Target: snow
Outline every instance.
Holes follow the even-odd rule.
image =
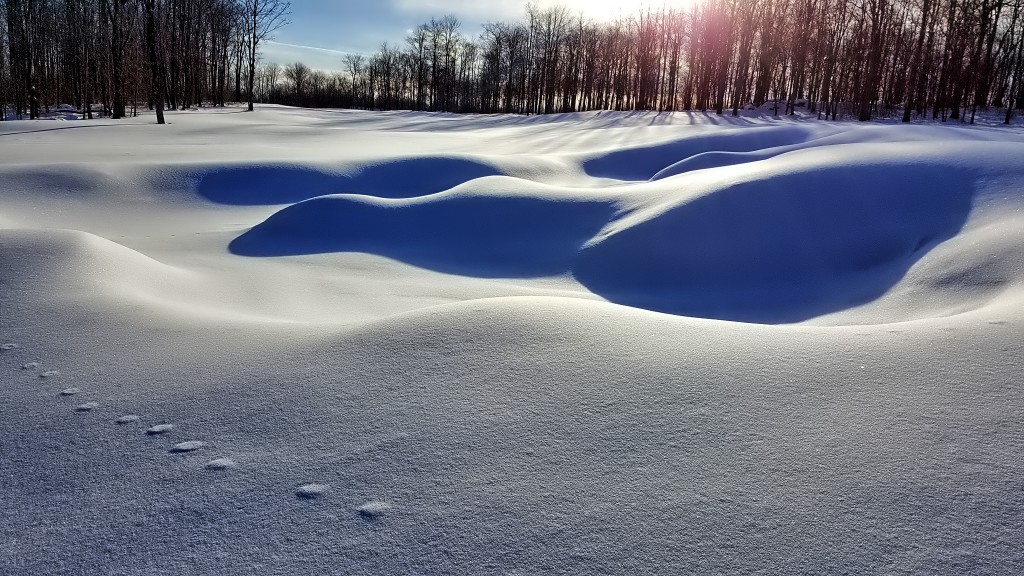
[[[387,513],[391,508],[389,503],[378,501],[369,501],[358,507],[357,510],[363,517],[370,519],[375,519]]]
[[[155,435],[168,434],[173,430],[174,426],[173,424],[158,424],[148,428],[145,432],[149,435]]]
[[[183,453],[196,451],[204,447],[206,443],[199,441],[186,441],[178,443],[171,447],[170,452],[175,453]]]
[[[1024,570],[1024,133],[1017,127],[829,123],[767,117],[605,112],[533,117],[308,110],[268,107],[169,113],[169,126],[154,126],[151,118],[59,124],[15,121],[0,124],[0,467],[0,574],[710,574],[1021,574]]]
[[[218,458],[208,462],[205,466],[208,470],[226,470],[230,468],[233,468],[238,465],[230,458]]]

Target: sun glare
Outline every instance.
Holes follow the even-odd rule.
[[[692,0],[663,0],[658,2],[626,0],[546,0],[538,4],[544,7],[560,5],[565,6],[575,13],[582,13],[588,17],[600,21],[610,21],[620,17],[624,18],[635,15],[641,10],[648,8],[657,9],[664,8],[680,8],[690,4]]]

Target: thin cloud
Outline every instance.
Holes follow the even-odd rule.
[[[359,51],[351,50],[340,50],[315,46],[303,45],[267,40],[266,45],[273,45],[303,50],[310,50],[334,54],[342,56],[342,57],[349,54],[357,53]]]
[[[280,64],[286,64],[297,61],[302,62],[313,68],[330,72],[335,71],[342,71],[344,67],[343,61],[346,55],[360,53],[356,50],[344,50],[274,41],[266,41],[262,50],[263,54],[261,59],[265,62],[276,62]]]

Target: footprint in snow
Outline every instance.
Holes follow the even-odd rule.
[[[48,378],[55,377],[60,375],[60,372],[57,370],[49,370],[39,374],[40,379],[41,378]]]
[[[218,471],[236,467],[237,465],[232,459],[228,458],[218,458],[213,460],[212,460],[205,465],[205,468],[209,470],[214,470]]]
[[[170,450],[171,453],[184,453],[193,452],[204,447],[206,443],[199,441],[185,441],[174,445]]]
[[[124,415],[113,421],[119,425],[123,425],[136,422],[139,420],[139,416],[131,414],[127,415]]]
[[[391,505],[382,501],[373,500],[365,503],[357,508],[359,515],[368,520],[374,520],[379,518],[392,509]]]
[[[174,426],[173,424],[159,424],[151,427],[146,430],[146,435],[157,435],[168,434],[173,430]]]
[[[17,349],[21,346],[15,343],[3,343],[5,344],[0,344],[0,351],[8,351]]]
[[[23,364],[20,368],[23,370],[37,369],[41,365],[37,362],[31,362]]]
[[[75,412],[89,412],[99,407],[101,405],[97,402],[86,402],[88,403],[81,404],[75,407]]]
[[[296,491],[297,496],[302,499],[316,499],[325,496],[329,488],[327,485],[321,484],[311,483],[309,484],[305,484],[299,487]]]

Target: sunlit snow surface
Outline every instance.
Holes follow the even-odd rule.
[[[0,122],[0,556],[0,574],[775,574],[1024,574],[1024,132],[1019,128],[836,123],[691,114],[597,113],[536,117],[264,109],[174,112],[162,128],[151,120]]]

